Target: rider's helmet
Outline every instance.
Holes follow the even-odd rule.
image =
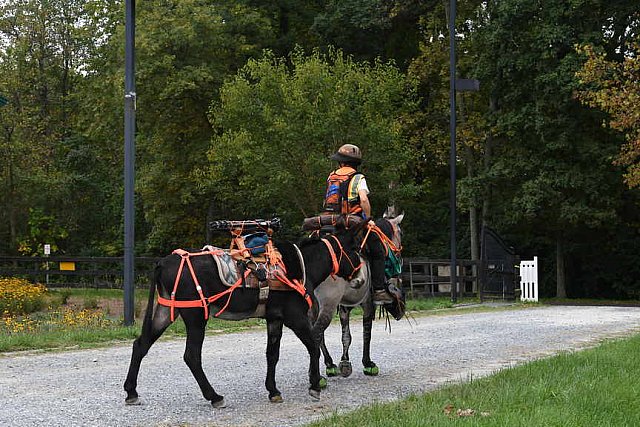
[[[358,146],[351,144],[343,144],[338,150],[338,151],[331,156],[331,160],[334,160],[339,162],[354,163],[359,164],[362,160],[362,156],[360,148]]]

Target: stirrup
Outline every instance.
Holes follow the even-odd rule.
[[[394,302],[392,295],[384,289],[379,289],[381,290],[375,290],[373,294],[373,299],[374,305],[383,305],[390,304]]]

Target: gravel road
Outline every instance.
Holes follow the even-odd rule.
[[[379,377],[364,377],[361,367],[361,327],[358,321],[352,328],[354,342],[351,353],[355,373],[349,378],[331,378],[319,402],[312,401],[307,392],[307,355],[302,345],[288,329],[283,338],[277,380],[286,402],[279,404],[269,403],[264,385],[266,332],[259,331],[207,337],[203,352],[204,368],[217,392],[225,396],[228,408],[214,409],[202,397],[196,383],[182,359],[184,340],[161,341],[153,347],[143,362],[138,387],[143,406],[124,406],[123,384],[131,352],[130,345],[90,350],[0,356],[0,426],[218,426],[297,426],[337,411],[347,411],[375,401],[389,401],[418,392],[430,391],[444,383],[488,374],[502,368],[563,351],[591,346],[606,338],[622,336],[640,332],[640,308],[552,306],[503,311],[419,317],[411,324],[405,320],[392,323],[391,335],[386,331],[382,320],[374,322],[372,358],[380,367]],[[339,359],[340,343],[338,322],[333,322],[327,333],[327,340],[335,358]]]

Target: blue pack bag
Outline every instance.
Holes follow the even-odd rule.
[[[265,246],[269,240],[269,236],[264,232],[259,232],[244,236],[244,243],[247,249],[249,249],[252,256],[254,256],[262,254],[266,251]]]

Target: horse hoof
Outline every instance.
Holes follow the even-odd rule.
[[[319,381],[319,382],[320,389],[324,389],[327,388],[328,384],[327,379],[323,377],[321,377]]]
[[[283,403],[284,400],[283,400],[282,396],[278,394],[279,395],[275,395],[271,397],[270,398],[270,402],[273,403]]]
[[[125,401],[125,405],[130,406],[137,406],[141,405],[141,401],[140,400],[138,397],[134,397],[130,398],[127,398]]]
[[[352,366],[351,362],[347,361],[341,361],[339,366],[340,372],[343,377],[349,377],[352,373]]]
[[[326,375],[329,377],[334,377],[338,375],[338,367],[334,364],[330,366],[327,366],[326,369]]]
[[[375,365],[371,367],[366,367],[363,369],[363,373],[368,376],[377,376],[379,373],[379,368]]]
[[[217,409],[220,408],[226,408],[226,403],[223,397],[220,400],[216,401],[211,401],[211,403],[212,407]]]
[[[309,389],[309,394],[313,399],[317,401],[320,400],[320,392],[319,390]]]

